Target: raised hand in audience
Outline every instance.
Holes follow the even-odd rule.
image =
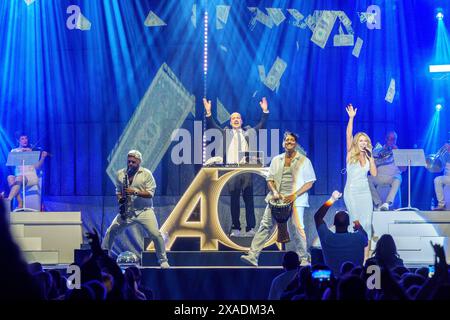
[[[446,260],[445,251],[443,247],[439,244],[434,244],[430,241],[435,253],[435,273],[433,277],[437,277],[436,278],[440,283],[449,281],[448,272],[448,266]]]
[[[98,233],[96,229],[94,227],[93,232],[86,232],[86,236],[90,244],[92,252],[92,254],[96,256],[100,256],[104,254],[103,250],[102,250]]]

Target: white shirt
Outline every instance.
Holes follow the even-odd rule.
[[[377,175],[384,176],[395,177],[400,180],[401,180],[401,173],[402,173],[399,168],[395,165],[393,154],[386,159],[380,160],[376,160],[377,171]]]
[[[152,197],[150,198],[145,198],[132,195],[131,198],[130,211],[138,210],[144,210],[153,207],[153,203],[152,199],[154,195],[156,188],[156,183],[151,171],[145,168],[140,167],[134,176],[132,183],[128,186],[135,189],[139,191],[146,191],[150,193]],[[117,171],[116,190],[116,194],[121,194],[125,175],[127,169],[125,168]]]
[[[248,145],[244,135],[242,129],[233,129],[229,130],[234,133],[229,144],[228,147],[226,154],[226,163],[230,164],[235,163],[240,163],[242,158],[242,154],[240,160],[239,158],[239,140],[240,138],[241,148],[240,152],[247,152],[248,150]]]
[[[316,181],[316,177],[311,161],[306,157],[297,152],[296,156],[292,159],[291,164],[291,170],[294,181],[294,192],[300,189],[305,183]],[[285,153],[282,153],[272,159],[268,175],[265,181],[274,181],[276,189],[279,190],[281,182],[284,167]],[[302,207],[309,207],[308,198],[308,193],[306,192],[300,196],[296,198],[294,205]],[[268,201],[272,195],[271,191],[266,197],[266,201]]]
[[[382,165],[378,167],[377,168],[377,175],[393,177],[397,177],[400,181],[401,179],[401,172],[399,168],[393,163],[389,163],[391,164]]]

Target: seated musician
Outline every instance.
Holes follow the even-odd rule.
[[[41,157],[39,161],[33,165],[17,166],[13,175],[12,174],[7,177],[8,184],[10,188],[10,192],[7,200],[12,201],[15,197],[18,204],[17,208],[22,208],[24,203],[20,194],[23,183],[23,179],[25,179],[25,186],[30,187],[38,184],[39,182],[38,176],[36,172],[39,168],[41,168],[48,154],[45,150],[41,153]],[[18,137],[18,147],[10,151],[13,152],[26,152],[33,151],[29,143],[29,139],[27,133],[20,133]]]
[[[376,210],[386,211],[390,209],[401,184],[402,180],[401,173],[407,169],[404,167],[398,167],[394,164],[393,149],[398,149],[396,144],[397,140],[397,133],[394,131],[390,131],[386,133],[385,140],[385,144],[379,152],[374,151],[375,163],[377,167],[377,177],[369,176],[368,179],[374,205]],[[383,202],[377,189],[378,185],[389,185],[390,188],[385,201]]]
[[[445,206],[444,187],[446,185],[450,185],[450,143],[445,143],[438,153],[439,155],[439,159],[444,167],[444,174],[435,178],[434,181],[435,192],[438,203],[437,207],[431,209],[437,211],[441,211],[445,210]]]

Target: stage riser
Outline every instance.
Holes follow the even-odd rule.
[[[390,224],[388,228],[388,233],[392,235],[396,235],[398,237],[408,237],[420,235],[422,237],[434,237],[437,235],[435,225],[432,223],[426,224],[428,223],[424,223],[418,222],[420,223],[408,223]],[[448,227],[450,227],[450,223],[449,225]]]
[[[23,256],[25,260],[29,263],[38,262],[42,264],[48,265],[57,264],[59,263],[59,255],[58,251],[22,251]]]
[[[450,253],[448,249],[448,240],[450,236],[450,211],[444,211],[437,212],[429,211],[424,211],[420,212],[412,211],[388,211],[384,212],[374,212],[373,219],[374,239],[376,240],[384,234],[390,234],[394,239],[399,254],[406,264],[434,264],[434,251],[429,242],[442,244],[446,250],[448,260],[450,257]],[[376,241],[372,242],[372,249],[375,249]]]
[[[42,250],[42,239],[37,237],[23,237],[21,238],[15,238],[15,241],[20,248],[24,251],[38,251]]]
[[[171,266],[196,267],[214,266],[215,267],[242,267],[247,265],[240,261],[240,256],[246,253],[245,252],[233,251],[216,251],[212,252],[204,251],[203,252],[199,251],[169,251],[167,254],[169,262]],[[282,260],[285,252],[279,251],[263,251],[260,255],[258,264],[261,266],[271,266],[280,267],[282,264]],[[155,252],[144,251],[146,252],[142,252],[142,266],[159,266]]]
[[[18,224],[14,225],[10,225],[10,230],[13,237],[14,238],[21,238],[25,237],[24,229],[24,225],[22,224]]]
[[[200,248],[200,237],[178,237],[175,241],[171,248],[171,251],[198,251]],[[233,242],[241,246],[250,248],[253,237],[229,237]],[[233,251],[235,250],[229,247],[222,245],[219,241],[219,251]],[[152,239],[148,237],[144,237],[144,248],[148,248],[149,245],[152,241]],[[267,248],[269,250],[277,248],[273,245]]]
[[[14,239],[22,251],[33,251],[54,252],[58,255],[43,253],[42,257],[49,261],[57,257],[56,263],[64,263],[69,264],[73,262],[73,250],[79,247],[82,240],[81,212],[12,212],[10,216],[11,229]],[[52,258],[44,258],[50,256]]]

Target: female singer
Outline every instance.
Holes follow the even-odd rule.
[[[347,147],[346,164],[347,178],[344,193],[344,199],[351,221],[362,226],[367,233],[370,242],[372,231],[372,222],[373,204],[367,176],[368,171],[373,176],[377,176],[377,170],[372,153],[372,145],[369,136],[363,132],[357,132],[353,138],[353,121],[358,108],[353,108],[352,104],[349,104],[346,109],[349,117],[346,133],[346,143]],[[369,245],[365,249],[365,259],[368,259]]]
[[[23,208],[23,201],[21,197],[20,193],[23,183],[23,177],[25,180],[25,186],[33,186],[38,184],[39,180],[36,171],[38,169],[42,166],[48,154],[46,151],[42,151],[40,160],[34,165],[16,166],[14,175],[9,175],[7,178],[8,184],[10,188],[10,192],[7,199],[11,201],[16,197],[18,204],[18,208]],[[22,152],[33,151],[29,143],[28,135],[24,133],[20,133],[18,140],[19,144],[18,148],[12,149],[11,152]]]

